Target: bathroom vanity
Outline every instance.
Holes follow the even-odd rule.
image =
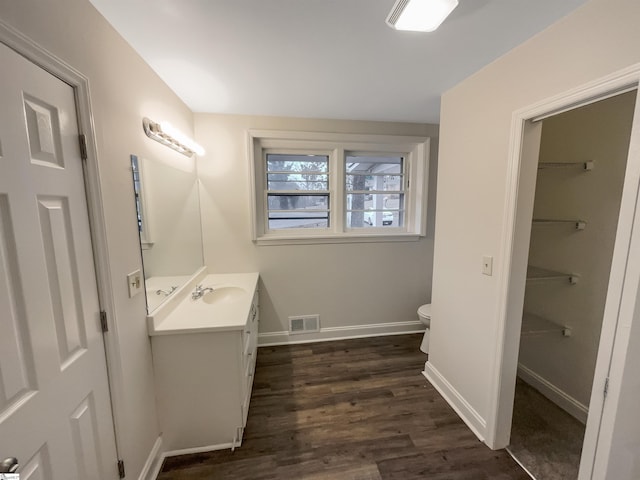
[[[156,393],[164,447],[170,455],[228,448],[233,449],[241,444],[249,407],[256,359],[259,316],[258,273],[243,274],[219,274],[201,275],[184,286],[173,301],[167,303],[167,309],[148,317],[148,326],[151,339],[156,386]],[[201,285],[204,293],[198,298],[192,298],[196,285]]]

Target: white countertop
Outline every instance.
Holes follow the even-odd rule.
[[[239,274],[210,274],[191,283],[188,290],[170,312],[159,316],[151,315],[147,316],[149,335],[166,335],[237,330],[243,329],[246,323],[255,291],[256,291],[259,274],[254,272]],[[213,296],[208,299],[215,298],[210,304],[205,300],[210,293],[199,299],[195,300],[191,299],[191,292],[195,289],[195,284],[200,284],[205,288],[214,288]]]
[[[158,295],[156,292],[159,290],[171,291],[172,286],[177,288],[186,283],[192,278],[192,275],[181,275],[179,276],[156,276],[145,279],[147,302],[149,311],[152,312],[165,301],[169,297],[162,294]]]

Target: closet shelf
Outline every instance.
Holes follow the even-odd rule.
[[[569,284],[575,285],[578,281],[578,277],[576,274],[570,273],[559,272],[529,265],[527,269],[527,281],[533,282],[536,281],[563,280],[568,280]]]
[[[581,167],[583,171],[588,171],[593,170],[594,166],[594,161],[587,161],[585,162],[542,162],[538,163],[538,170],[547,169],[569,168],[574,167]]]
[[[521,332],[521,336],[531,336],[539,334],[554,333],[559,333],[566,337],[571,336],[571,329],[565,326],[559,325],[552,321],[537,315],[525,312],[523,315]]]
[[[532,223],[535,225],[563,225],[572,224],[576,230],[584,230],[586,227],[586,222],[581,220],[559,219],[533,219]]]

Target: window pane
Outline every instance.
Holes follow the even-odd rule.
[[[347,192],[345,209],[346,213],[346,223],[348,228],[374,228],[393,227],[403,227],[404,193],[390,193],[404,191],[404,177],[405,159],[401,156],[372,156],[352,154],[347,154],[345,165],[345,188]],[[388,193],[348,193],[350,192],[390,192]]]
[[[347,227],[352,228],[381,227],[403,227],[404,194],[348,194],[346,206],[347,214]]]
[[[402,177],[404,173],[404,157],[400,156],[369,156],[363,155],[347,154],[345,166],[347,190],[403,190],[403,185]]]
[[[328,175],[324,174],[302,174],[270,173],[267,174],[268,186],[268,190],[309,191],[324,191],[328,190]]]
[[[327,155],[303,155],[281,154],[267,154],[267,172],[307,172],[328,173],[328,161],[329,159]]]
[[[362,175],[346,174],[346,187],[347,191],[403,191],[403,177],[399,175]]]
[[[268,207],[271,217],[271,211],[276,210],[328,210],[329,195],[293,195],[269,193],[267,197],[268,203]]]
[[[347,210],[399,210],[404,209],[404,194],[347,194]]]
[[[269,229],[309,228],[328,228],[329,224],[329,213],[326,211],[301,211],[297,211],[285,212],[281,211],[269,213]]]
[[[365,171],[371,173],[384,173],[388,174],[395,173],[402,173],[403,170],[404,156],[372,156],[353,154],[347,154],[346,157],[347,172],[356,171],[360,172]]]
[[[267,153],[266,158],[267,202],[268,228],[272,230],[277,229],[312,228],[329,228],[329,155],[279,154]]]
[[[403,220],[403,212],[399,211],[349,211],[347,214],[347,224],[348,228],[394,227],[398,227],[402,226]]]

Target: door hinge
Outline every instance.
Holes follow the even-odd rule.
[[[119,477],[121,479],[125,478],[125,470],[124,461],[122,460],[118,460],[117,464]]]
[[[609,378],[608,376],[605,380],[604,389],[604,397],[606,398],[608,393],[609,383]]]
[[[87,155],[87,150],[86,137],[84,134],[80,134],[79,137],[79,142],[81,159],[83,160],[87,160],[88,156]]]
[[[100,311],[100,320],[102,331],[103,333],[108,331],[107,315],[106,311]]]

